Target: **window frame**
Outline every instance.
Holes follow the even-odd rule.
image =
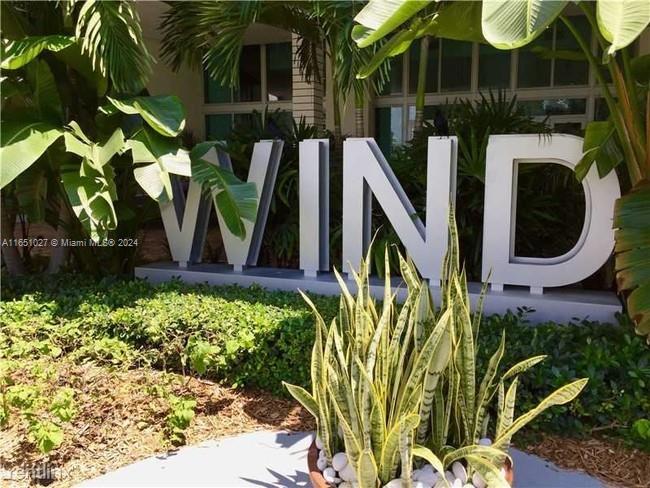
[[[589,67],[587,84],[579,85],[556,85],[554,78],[555,60],[553,59],[550,66],[550,82],[548,86],[524,88],[517,87],[518,77],[518,70],[519,50],[511,50],[510,55],[510,69],[509,84],[505,91],[508,98],[516,94],[518,101],[540,101],[545,99],[582,98],[586,99],[585,114],[550,115],[546,116],[533,116],[537,120],[547,120],[550,126],[559,123],[580,123],[583,130],[587,123],[594,120],[596,99],[602,98],[602,92],[597,82],[594,71]],[[376,96],[373,105],[372,116],[375,116],[375,108],[379,108],[402,105],[402,141],[411,140],[412,132],[409,128],[410,123],[409,114],[410,107],[415,105],[416,94],[409,94],[409,82],[410,50],[406,50],[403,55],[402,66],[402,93]],[[471,85],[469,91],[441,91],[441,83],[443,75],[441,72],[442,56],[438,58],[438,74],[437,93],[425,92],[425,105],[441,105],[452,102],[457,98],[462,98],[474,101],[480,100],[480,93],[478,85],[479,77],[479,43],[472,43]],[[590,42],[592,52],[597,53],[597,39],[592,35]],[[553,25],[553,47],[555,47],[557,32],[557,27]],[[370,125],[374,132],[375,122]],[[487,89],[482,92],[487,94]]]
[[[249,114],[256,110],[262,113],[267,107],[271,110],[281,109],[291,112],[293,107],[293,70],[292,71],[292,85],[291,89],[292,95],[292,99],[273,101],[268,100],[267,59],[267,51],[266,46],[272,44],[292,43],[289,41],[283,41],[281,42],[271,42],[259,44],[255,43],[250,45],[257,46],[260,51],[261,101],[252,101],[238,102],[232,101],[232,94],[230,102],[207,102],[206,83],[202,83],[202,112],[204,136],[207,137],[207,116],[212,115],[230,115],[231,119],[231,127],[234,123],[235,115],[245,114]]]

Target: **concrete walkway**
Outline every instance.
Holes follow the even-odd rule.
[[[307,451],[312,439],[312,433],[256,432],[207,442],[183,448],[173,453],[161,455],[138,462],[84,483],[82,487],[248,487],[286,488],[310,486],[306,463]],[[565,471],[538,457],[514,450],[512,454],[515,468],[515,488],[604,488],[605,484],[583,473]]]

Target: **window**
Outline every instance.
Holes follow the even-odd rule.
[[[530,44],[517,50],[499,50],[489,45],[431,38],[429,44],[425,98],[425,120],[431,121],[434,117],[430,111],[440,110],[460,99],[474,101],[489,90],[508,90],[507,97],[517,96],[519,103],[527,113],[538,120],[548,119],[547,123],[557,131],[579,134],[590,120],[606,118],[607,110],[594,76],[590,76],[589,66],[571,33],[563,22],[555,22]],[[421,41],[415,40],[404,54],[393,59],[390,83],[374,101],[377,139],[382,139],[384,146],[411,138],[415,120],[415,101],[417,88]],[[584,16],[576,15],[569,18],[585,39],[592,43],[596,54],[597,50],[588,20]]]
[[[221,103],[223,102],[228,103],[232,101],[232,96],[231,89],[218,83],[209,77],[208,73],[204,71],[204,99],[205,103]]]
[[[555,53],[563,52],[568,57],[575,57],[575,59],[555,59],[554,76],[554,86],[567,85],[584,85],[588,84],[589,72],[589,66],[588,62],[584,57],[577,42],[569,30],[563,22],[556,23]],[[588,20],[582,16],[577,16],[570,19],[583,38],[587,40],[591,39],[591,30]]]
[[[589,65],[581,51],[577,42],[565,24],[561,22],[556,22],[553,27],[548,27],[543,34],[530,44],[519,50],[518,85],[520,88],[553,86],[587,85],[589,81]],[[570,20],[585,39],[589,42],[591,38],[590,26],[586,18],[582,16],[573,16]]]
[[[518,102],[519,106],[523,108],[526,113],[531,116],[556,115],[567,115],[584,114],[586,111],[586,99],[562,98],[560,99],[553,99],[521,101]]]
[[[553,29],[549,28],[530,44],[518,50],[518,73],[517,86],[521,88],[549,86],[551,79],[551,60],[540,57],[539,53],[552,50],[553,44]]]
[[[206,136],[206,140],[223,140],[230,134],[232,127],[232,114],[212,114],[205,116]]]
[[[430,93],[437,92],[438,71],[439,63],[439,40],[435,39],[431,39],[429,43],[425,92]],[[415,94],[417,90],[419,67],[421,46],[421,42],[418,40],[411,44],[409,51],[409,93]]]
[[[219,83],[212,79],[205,73],[204,91],[206,103],[263,102],[262,92],[264,80],[267,92],[263,100],[274,101],[280,101],[291,100],[292,94],[292,64],[291,43],[277,43],[266,45],[249,45],[242,48],[239,71],[239,87],[232,89]],[[266,77],[262,78],[262,56],[263,52],[266,66]]]
[[[511,52],[497,49],[489,45],[481,44],[479,47],[479,73],[478,84],[479,90],[490,89],[499,89],[508,88],[510,84],[511,56]]]
[[[256,45],[243,46],[240,59],[239,76],[239,86],[234,89],[234,101],[239,102],[261,101],[261,63],[260,46]]]
[[[384,86],[380,95],[385,95],[398,94],[402,93],[403,62],[403,57],[402,55],[391,58],[390,62],[390,67],[389,80]]]
[[[251,122],[251,113],[255,110],[262,112],[268,104],[272,110],[278,108],[290,114],[292,93],[292,74],[293,68],[291,42],[262,45],[247,45],[242,48],[239,70],[239,87],[233,88],[221,85],[204,74],[205,124],[206,138],[220,140],[228,136],[234,126],[245,126]]]
[[[402,107],[397,106],[391,107],[383,107],[375,109],[375,138],[379,146],[384,154],[388,155],[392,148],[393,144],[399,144],[403,142],[403,127]]]
[[[291,43],[280,43],[278,44],[270,44],[266,46],[266,57],[268,101],[290,100],[292,96],[292,68]]]
[[[472,43],[449,40],[441,40],[442,47],[441,66],[441,91],[465,91],[470,89],[471,81],[472,55]]]

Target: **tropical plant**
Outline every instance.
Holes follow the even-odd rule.
[[[633,58],[629,47],[650,24],[650,4],[644,0],[577,2],[590,25],[602,57],[598,59],[589,42],[579,31],[565,11],[568,2],[535,0],[486,0],[479,2],[440,2],[434,15],[418,15],[421,10],[434,1],[410,2],[396,0],[387,4],[378,0],[372,0],[356,18],[361,25],[354,27],[353,37],[361,47],[370,45],[411,20],[408,26],[401,28],[384,46],[403,46],[425,35],[451,36],[447,28],[454,29],[453,35],[467,33],[462,39],[488,42],[498,49],[515,49],[530,43],[557,19],[565,24],[575,38],[597,79],[609,110],[609,119],[605,122],[592,122],[587,127],[583,149],[584,155],[576,171],[578,178],[582,180],[595,162],[601,178],[624,162],[632,189],[617,201],[614,213],[614,225],[616,229],[615,266],[619,292],[626,297],[628,313],[634,322],[638,333],[650,337],[650,264],[646,257],[650,251],[650,236],[647,231],[647,223],[650,216],[650,137],[648,133],[650,106],[650,54]],[[378,53],[361,75],[370,74],[374,66],[393,53],[388,49]],[[482,33],[479,39],[474,38],[477,32]]]
[[[354,298],[342,277],[336,274],[341,287],[339,314],[328,326],[307,296],[303,295],[316,316],[316,329],[311,362],[311,393],[301,387],[287,384],[288,391],[316,418],[318,443],[322,448],[321,462],[328,482],[355,480],[361,488],[390,485],[410,487],[413,479],[424,476],[425,469],[413,471],[414,457],[423,458],[438,474],[428,486],[437,482],[450,487],[445,470],[455,464],[454,471],[464,484],[474,475],[492,486],[508,486],[501,470],[512,436],[547,408],[568,403],[578,395],[589,380],[577,380],[553,392],[534,408],[515,419],[514,414],[518,375],[543,360],[544,356],[533,357],[515,364],[497,381],[497,372],[505,347],[505,333],[491,359],[481,383],[477,383],[476,356],[481,318],[482,294],[476,311],[472,317],[465,273],[460,270],[456,228],[452,221],[450,228],[450,247],[444,264],[439,308],[435,308],[428,283],[420,279],[413,264],[400,256],[400,264],[407,291],[404,304],[399,308],[391,286],[390,273],[386,271],[383,301],[380,309],[370,294],[368,260],[362,261],[358,273],[352,273],[358,290]],[[495,395],[498,399],[492,441],[485,442],[490,419],[489,414]],[[399,468],[401,481],[396,479]]]
[[[363,135],[363,104],[369,93],[379,91],[387,79],[389,66],[381,62],[375,76],[367,79],[358,79],[356,75],[360,68],[370,60],[373,50],[361,50],[349,41],[354,23],[353,19],[361,7],[361,3],[346,1],[318,1],[308,2],[298,1],[276,2],[252,1],[235,1],[171,2],[161,25],[164,35],[162,42],[162,56],[177,70],[184,63],[205,69],[211,78],[226,86],[237,86],[239,81],[239,63],[246,30],[253,22],[263,23],[284,29],[300,36],[296,56],[301,71],[307,80],[313,79],[321,82],[325,80],[324,61],[329,60],[332,76],[332,89],[335,136],[341,138],[341,113],[349,96],[353,97],[356,109],[357,136]]]
[[[171,175],[191,176],[191,158],[198,165],[204,153],[190,153],[182,148],[178,137],[185,125],[185,113],[180,100],[174,96],[148,96],[143,88],[147,80],[152,59],[146,48],[133,1],[107,2],[86,1],[53,3],[15,2],[2,5],[2,113],[0,187],[3,191],[3,235],[12,236],[17,212],[28,213],[30,222],[47,221],[55,228],[62,227],[74,238],[106,241],[108,237],[133,237],[144,218],[153,212],[137,211],[135,181],[155,202],[164,203],[172,200]],[[256,197],[249,186],[238,181],[225,171],[214,167],[222,176],[213,192],[224,190],[235,199],[216,198],[217,205],[232,232],[243,238],[241,218],[254,219]],[[82,247],[73,250],[86,271],[99,272],[97,249]],[[10,271],[22,272],[15,248],[3,246],[3,254]],[[125,270],[125,262],[118,248],[116,266],[108,269],[117,272]],[[240,212],[239,206],[253,198],[252,211]],[[126,261],[132,264],[135,248]]]
[[[267,221],[267,230],[264,234],[260,264],[284,267],[298,267],[299,231],[298,184],[299,150],[299,143],[304,140],[318,138],[332,139],[329,132],[307,123],[303,118],[297,121],[287,112],[279,109],[269,110],[267,106],[264,111],[253,111],[248,118],[236,124],[231,132],[225,139],[225,149],[230,156],[234,173],[244,179],[249,167],[254,145],[261,140],[277,138],[284,141],[281,163],[279,168]],[[336,195],[340,195],[341,190],[340,179],[340,168],[335,166],[336,157],[332,157],[331,179],[332,193],[332,205],[337,205]],[[336,210],[332,211],[332,219],[335,226],[340,219]],[[332,152],[336,149],[332,140]]]

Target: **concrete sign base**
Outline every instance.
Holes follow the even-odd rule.
[[[622,311],[620,302],[613,292],[591,291],[569,288],[545,288],[542,294],[530,294],[530,287],[505,286],[503,291],[489,290],[486,297],[484,308],[485,315],[502,314],[510,310],[514,312],[519,308],[526,307],[535,310],[528,315],[529,320],[534,323],[553,321],[560,323],[585,319],[596,321],[615,323],[615,314]],[[333,273],[318,273],[316,277],[306,276],[301,270],[255,267],[246,268],[240,272],[234,271],[232,266],[223,264],[190,264],[186,267],[180,267],[174,262],[166,262],[152,264],[135,268],[135,276],[156,283],[168,281],[176,277],[187,283],[207,283],[213,285],[238,285],[244,287],[256,285],[272,290],[295,291],[299,289],[306,292],[325,295],[338,295],[340,290]],[[379,299],[383,297],[383,279],[374,277],[370,279],[372,295]],[[398,290],[398,299],[403,300],[405,293],[405,286],[400,279],[394,278],[392,286]],[[481,287],[479,283],[470,283],[469,288],[472,303],[476,303]],[[440,303],[439,288],[431,286],[432,294],[436,303]],[[351,279],[347,284],[352,292],[356,287]]]

